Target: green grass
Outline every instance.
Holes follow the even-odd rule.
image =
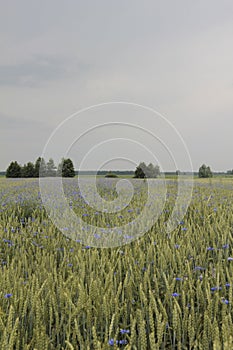
[[[227,258],[232,257],[233,239],[232,235],[233,223],[233,179],[195,180],[195,184],[192,201],[184,220],[169,236],[166,232],[165,225],[171,211],[176,193],[175,182],[168,181],[168,190],[170,197],[162,214],[151,230],[140,239],[121,247],[112,249],[89,248],[62,235],[51,222],[38,202],[38,186],[36,180],[0,180],[0,269],[0,338],[1,350],[26,349],[48,350],[57,349],[143,349],[193,349],[233,349],[233,314],[232,310],[233,262]],[[122,219],[100,216],[96,223],[100,225],[109,221],[120,224]],[[140,207],[142,198],[136,196],[131,207],[135,208]],[[78,198],[74,209],[79,215],[88,208],[80,208]],[[125,213],[124,220],[129,221],[136,213]],[[110,198],[113,194],[104,187],[102,194]],[[86,220],[94,220],[94,212],[90,210],[90,217]],[[120,345],[119,341],[127,341],[126,345]],[[123,328],[130,333],[121,334]],[[116,345],[109,345],[110,338]],[[8,298],[4,297],[8,293],[13,294]],[[211,292],[212,287],[218,288]]]

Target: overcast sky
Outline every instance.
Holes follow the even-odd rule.
[[[23,164],[30,160],[34,161],[41,154],[46,142],[55,128],[70,115],[83,108],[104,102],[117,101],[126,101],[143,105],[156,109],[170,121],[182,136],[189,150],[195,171],[203,163],[207,163],[214,170],[225,170],[233,168],[233,31],[233,0],[223,0],[129,1],[122,0],[88,1],[27,1],[19,1],[1,2],[0,21],[0,145],[1,149],[0,170],[5,170],[11,160],[16,160]],[[81,145],[80,153],[84,154],[88,149],[88,140]],[[89,167],[95,168],[97,163],[93,162]],[[81,159],[77,158],[75,162],[77,167]],[[86,125],[82,124],[83,131]]]

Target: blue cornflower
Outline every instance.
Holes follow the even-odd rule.
[[[229,304],[229,300],[228,300],[224,298],[222,298],[222,302],[228,305]]]
[[[130,332],[130,330],[125,329],[121,329],[120,332],[122,334],[129,334]]]
[[[228,261],[233,261],[233,257],[228,257]]]
[[[178,277],[174,278],[177,280],[175,281],[182,281],[184,279],[179,277]]]
[[[180,294],[175,292],[173,293],[172,294],[173,297],[177,297],[181,295]]]
[[[110,346],[114,346],[114,339],[110,339],[108,342],[108,343]]]
[[[72,267],[74,265],[72,263],[68,263],[67,265],[68,267]]]
[[[133,237],[134,236],[126,235],[123,237],[126,239],[132,239]]]
[[[225,244],[221,247],[224,249],[225,249],[229,248],[229,244]]]
[[[231,286],[230,283],[226,283],[225,285],[226,287],[230,287]]]
[[[187,231],[187,228],[186,227],[182,227],[181,230],[183,231]]]
[[[117,346],[118,344],[121,345],[126,345],[128,343],[127,340],[116,340],[115,344],[116,342]],[[114,346],[114,340],[112,337],[108,342],[108,343],[110,346]]]
[[[9,298],[12,297],[13,294],[12,293],[8,293],[4,295],[5,298]]]
[[[222,287],[220,287],[214,286],[216,287],[211,287],[211,291],[214,292],[215,291],[222,290]]]
[[[209,247],[208,246],[207,251],[213,251],[215,249],[213,247]]]
[[[180,246],[179,244],[175,244],[175,248],[177,249],[181,247]]]

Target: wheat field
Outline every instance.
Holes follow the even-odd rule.
[[[1,350],[26,349],[44,350],[65,349],[99,350],[104,349],[153,349],[195,349],[199,350],[222,349],[233,349],[233,314],[232,310],[233,262],[232,242],[233,222],[233,179],[195,180],[192,201],[184,218],[170,235],[166,233],[165,224],[172,209],[177,190],[176,181],[171,180],[167,182],[168,199],[158,220],[148,232],[140,238],[128,244],[113,248],[96,248],[88,245],[80,239],[74,240],[62,234],[50,220],[41,202],[39,186],[37,180],[12,180],[0,179],[0,345]],[[97,213],[86,205],[75,187],[69,182],[66,193],[76,214],[96,225],[119,225],[136,217],[143,204],[143,190],[137,192],[131,204],[119,215]],[[115,195],[114,187],[104,185],[104,179],[100,185],[100,194],[111,200]]]

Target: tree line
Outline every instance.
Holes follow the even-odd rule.
[[[43,157],[38,157],[34,164],[30,161],[22,166],[16,161],[12,161],[8,167],[6,171],[6,178],[27,178],[50,177],[60,176],[64,177],[74,177],[75,173],[74,166],[72,160],[68,158],[67,159],[63,158],[56,168],[53,158],[51,158],[46,162]]]
[[[147,166],[144,162],[141,162],[136,168],[134,176],[134,178],[157,178],[160,174],[160,169],[158,165],[154,165],[151,163],[150,162]],[[198,177],[201,178],[211,178],[213,175],[213,173],[209,166],[206,166],[204,163],[199,169],[198,173]],[[178,170],[176,170],[176,175],[180,175],[182,173]]]
[[[16,161],[12,161],[8,167],[6,171],[6,178],[25,178],[48,177],[53,177],[57,176],[64,177],[75,177],[75,171],[73,163],[70,158],[63,158],[56,168],[53,158],[51,158],[46,162],[43,157],[38,157],[35,163],[29,162],[22,166]],[[141,162],[136,168],[134,172],[134,178],[156,178],[161,175],[159,166],[151,163],[147,165],[143,162]],[[203,165],[199,168],[198,175],[199,178],[209,178],[213,176],[213,173],[209,166]],[[117,171],[115,175],[124,173],[124,175],[130,175],[133,173],[130,171]],[[101,171],[97,173],[100,175],[105,175],[107,171]],[[178,169],[175,174],[178,175],[181,173]],[[229,174],[233,174],[233,170],[226,172]]]

